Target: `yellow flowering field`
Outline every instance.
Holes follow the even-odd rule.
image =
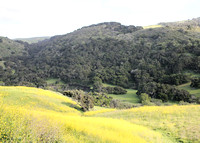
[[[138,108],[134,108],[125,110],[118,110],[114,112],[108,113],[95,114],[94,116],[99,117],[106,117],[119,119],[123,119],[135,124],[140,125],[142,125],[154,130],[162,133],[174,140],[174,142],[194,142],[199,143],[200,141],[200,105],[184,105],[182,106],[174,105],[172,106],[146,106]]]
[[[76,103],[69,98],[57,93],[50,91],[35,88],[23,87],[0,87],[0,142],[60,142],[79,143],[83,142],[106,143],[141,143],[146,142],[165,143],[174,142],[172,140],[160,132],[155,131],[148,127],[130,122],[123,119],[115,119],[108,117],[94,117],[91,115],[96,115],[106,113],[112,114],[119,111],[112,109],[104,109],[101,111],[92,111],[84,113],[79,110],[77,110],[79,107]]]

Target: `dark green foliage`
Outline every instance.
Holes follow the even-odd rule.
[[[139,96],[143,93],[149,94],[148,95],[152,98],[160,99],[164,102],[169,101],[167,100],[178,101],[186,101],[186,102],[190,101],[191,96],[188,91],[177,89],[176,87],[165,84],[155,83],[156,82],[151,82],[140,86],[137,93]]]
[[[134,105],[129,103],[124,103],[119,100],[115,99],[113,99],[110,103],[110,107],[112,108],[125,109],[137,107],[137,106]]]
[[[103,91],[107,93],[108,94],[118,94],[116,95],[121,94],[126,94],[127,93],[126,89],[125,89],[121,87],[117,86],[115,87],[103,87]]]
[[[151,103],[152,103],[158,106],[162,105],[162,100],[153,98],[151,98]]]
[[[102,81],[99,77],[94,77],[93,80],[93,85],[92,90],[98,92],[102,92],[103,88],[102,90],[103,86]]]
[[[162,83],[167,84],[176,85],[180,85],[186,83],[190,81],[190,77],[186,75],[182,74],[171,74],[173,75],[169,75],[163,76],[163,78],[161,80]]]
[[[81,106],[83,111],[87,111],[92,108],[94,107],[94,98],[91,96],[87,94],[80,90],[67,90],[69,91],[64,91],[63,95],[65,95],[72,98],[76,100],[80,103],[80,107]]]
[[[92,92],[88,94],[94,98],[94,105],[97,106],[106,107],[110,107],[110,102],[112,101],[112,97],[110,97],[106,95],[103,93]]]
[[[22,45],[25,55],[21,56],[18,55],[14,56],[5,56],[1,59],[4,61],[5,69],[1,69],[0,80],[7,85],[24,85],[42,87],[46,86],[45,80],[51,78],[57,78],[65,82],[65,84],[89,91],[89,90],[101,92],[103,91],[102,82],[120,86],[124,88],[131,88],[138,89],[138,93],[146,93],[152,98],[157,98],[163,101],[173,100],[176,101],[187,101],[190,95],[186,92],[169,85],[179,85],[187,82],[191,79],[185,75],[181,74],[185,71],[189,70],[195,73],[200,73],[200,34],[191,30],[188,30],[188,28],[172,26],[152,29],[142,29],[141,27],[129,26],[124,26],[119,23],[112,22],[110,23],[103,23],[82,28],[69,34],[52,37],[48,40],[33,44],[18,41],[13,44]],[[117,89],[116,95],[126,91]],[[7,50],[11,52],[12,50],[12,46],[7,46]],[[114,94],[113,89],[109,89]],[[4,43],[5,38],[3,38],[3,42],[0,44]],[[11,40],[6,39],[6,40],[11,42]],[[194,25],[192,24],[192,30]]]
[[[140,102],[144,105],[150,105],[150,103],[151,99],[148,94],[144,93],[143,93],[139,95],[140,99]]]
[[[200,88],[200,78],[197,78],[193,79],[190,86],[196,88]]]

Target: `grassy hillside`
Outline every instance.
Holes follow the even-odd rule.
[[[130,89],[126,89],[127,91],[127,93],[125,94],[119,95],[113,94],[109,94],[107,95],[113,97],[113,99],[118,99],[122,101],[124,103],[138,104],[140,102],[138,96],[136,94],[137,90]],[[110,86],[111,87],[116,87],[114,85],[106,84],[104,82],[103,86],[106,87]]]
[[[200,127],[200,106],[198,105],[191,105],[179,106],[175,105],[173,106],[153,106],[149,107],[149,106],[124,110],[119,110],[112,112],[97,114],[96,114],[92,116],[101,117],[106,117],[125,120],[135,124],[145,126],[157,132],[159,132],[165,134],[166,136],[171,138],[175,142],[200,142],[200,133],[199,135],[200,130],[199,125]]]
[[[198,89],[190,87],[190,84],[192,83],[188,83],[178,86],[178,88],[186,90],[191,94],[194,95],[198,97],[200,97],[200,89]]]
[[[3,57],[15,56],[27,54],[26,53],[24,49],[24,45],[20,44],[21,43],[16,42],[4,37],[0,37],[0,58]]]
[[[89,117],[94,114],[91,114],[88,112],[84,114],[81,111],[77,110],[79,107],[75,102],[68,98],[58,93],[50,91],[40,89],[25,87],[4,87],[0,86],[0,123],[0,142],[74,142],[72,143],[81,142],[124,142],[135,142],[139,143],[146,142],[165,142],[167,143],[172,141],[161,133],[145,127],[140,125],[134,124],[128,121],[120,119],[116,119],[105,117]],[[100,109],[97,114],[104,113],[115,112],[115,110],[107,109]],[[73,108],[76,107],[77,109]]]

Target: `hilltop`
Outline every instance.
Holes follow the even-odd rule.
[[[48,85],[47,81],[50,79],[57,79],[57,81],[61,81],[65,84],[61,88],[62,91],[68,88],[80,88],[84,90],[88,90],[92,89],[97,90],[101,89],[102,83],[107,83],[120,86],[126,88],[136,89],[138,94],[145,92],[146,93],[153,98],[158,98],[165,102],[169,100],[193,102],[189,93],[183,90],[176,89],[174,86],[180,85],[191,81],[193,77],[188,75],[187,72],[193,72],[194,74],[198,74],[200,70],[198,63],[199,63],[200,49],[200,33],[192,28],[187,29],[174,25],[160,24],[163,26],[155,26],[155,28],[143,28],[139,26],[125,26],[116,22],[106,22],[81,28],[68,34],[55,36],[43,41],[33,44],[29,44],[21,42],[26,48],[27,56],[17,56],[15,57],[9,56],[3,61],[6,61],[3,68],[5,69],[0,79],[6,85],[24,85],[40,87],[44,88]]]

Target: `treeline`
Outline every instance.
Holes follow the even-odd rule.
[[[103,24],[97,25],[81,29],[66,35],[56,36],[45,41],[30,45],[24,42],[25,48],[28,53],[26,56],[7,57],[2,59],[5,63],[5,69],[0,68],[0,80],[4,82],[7,85],[24,85],[42,87],[46,86],[46,79],[51,78],[57,78],[63,81],[67,84],[79,85],[88,89],[91,89],[91,87],[98,88],[98,82],[94,82],[94,79],[100,79],[103,83],[107,83],[120,86],[119,87],[137,89],[139,93],[142,91],[148,94],[152,97],[162,99],[163,101],[172,100],[182,100],[187,101],[190,96],[184,91],[173,88],[173,86],[168,87],[167,84],[172,85],[179,85],[188,82],[192,78],[183,73],[186,71],[191,71],[195,73],[200,73],[200,45],[199,34],[192,31],[182,29],[166,27],[153,29],[143,29],[139,27],[128,27],[113,23],[105,23]],[[153,93],[146,90],[146,86],[154,86],[154,91]],[[107,88],[107,93],[111,93],[118,92],[117,89]],[[169,93],[164,91],[166,87]],[[119,89],[121,93],[124,90]],[[162,92],[158,90],[163,90]]]
[[[118,100],[113,99],[113,98],[108,96],[104,93],[100,92],[85,92],[81,90],[68,90],[63,92],[63,95],[70,97],[78,102],[81,107],[82,112],[83,111],[87,111],[91,109],[95,106],[107,107],[116,108],[121,108],[119,109],[125,108],[129,108],[134,107],[133,105],[125,104],[121,102]]]
[[[196,78],[194,79],[193,79],[190,85],[192,87],[196,88],[200,88],[200,78]]]
[[[181,89],[177,89],[176,87],[170,85],[157,83],[155,82],[149,82],[149,83],[142,85],[140,85],[140,86],[137,93],[139,96],[143,93],[149,94],[148,95],[152,98],[160,99],[164,102],[166,102],[170,100],[173,101],[179,101],[190,102],[191,96],[189,92]]]

